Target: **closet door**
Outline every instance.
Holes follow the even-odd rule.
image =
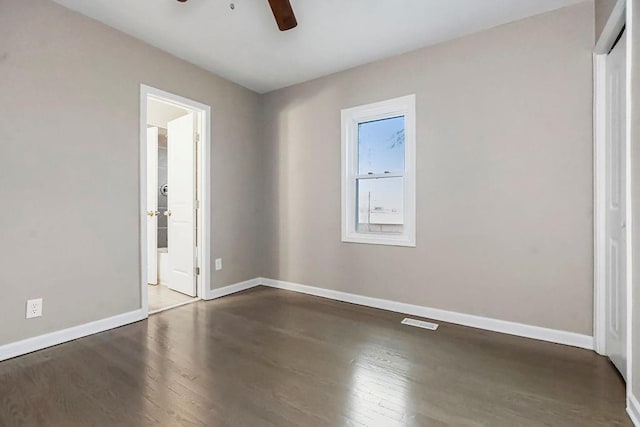
[[[626,36],[624,33],[607,58],[607,107],[608,111],[607,124],[607,183],[606,238],[607,244],[606,267],[607,271],[606,294],[606,353],[621,374],[626,379],[627,352],[626,343],[627,328],[626,321],[626,311],[627,304],[626,283],[626,152]]]

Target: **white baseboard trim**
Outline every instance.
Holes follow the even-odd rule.
[[[141,309],[72,327],[38,336],[7,344],[0,346],[0,361],[5,360],[49,347],[90,335],[136,322],[146,317],[142,309]]]
[[[205,300],[211,300],[249,289],[260,285],[292,291],[375,308],[488,330],[588,349],[593,349],[593,337],[575,333],[455,312],[359,295],[321,288],[289,282],[264,278],[257,278],[208,291]],[[142,309],[137,310],[35,337],[0,346],[0,361],[5,360],[76,339],[143,320],[147,317]],[[640,421],[640,406],[633,396],[630,396],[628,411],[632,419]],[[640,427],[640,423],[635,424]]]
[[[249,280],[220,288],[214,289],[213,290],[209,289],[205,298],[205,300],[210,300],[219,298],[235,293],[249,289],[261,285],[261,278],[255,278]]]
[[[369,297],[311,286],[271,279],[261,278],[260,281],[262,285],[326,298],[406,314],[487,330],[566,345],[593,350],[593,337],[586,335],[565,331],[472,315],[422,306]]]
[[[137,310],[65,329],[7,344],[0,346],[0,361],[9,359],[90,335],[119,327],[145,319],[148,316],[142,308]],[[208,290],[205,300],[209,300],[222,297],[260,285],[260,278],[255,278],[250,280],[221,288],[212,290]],[[185,303],[190,303],[193,301],[189,301]]]
[[[640,427],[640,403],[633,394],[628,394],[627,399],[627,412],[632,421],[636,427]]]

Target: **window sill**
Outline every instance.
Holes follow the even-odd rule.
[[[416,247],[415,239],[411,239],[405,236],[389,236],[365,234],[353,234],[345,236],[343,234],[341,241],[344,243],[354,243],[367,244],[380,245],[393,246]]]

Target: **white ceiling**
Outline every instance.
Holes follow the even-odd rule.
[[[94,18],[181,58],[255,91],[262,93],[443,41],[582,1],[578,0],[291,0],[299,24],[297,28],[283,33],[278,30],[266,0],[191,0],[185,3],[172,0],[54,0],[59,3]],[[235,2],[235,11],[228,7],[231,1]]]

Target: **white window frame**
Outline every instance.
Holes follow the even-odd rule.
[[[342,242],[416,247],[416,206],[415,164],[416,158],[415,105],[415,95],[410,95],[379,102],[341,110],[342,146]],[[366,178],[371,179],[397,177],[404,177],[403,207],[404,211],[404,230],[402,234],[379,234],[372,232],[357,232],[356,221],[357,214],[356,187],[357,179]],[[358,175],[358,124],[397,116],[404,116],[405,132],[405,169],[403,174],[390,174]]]

